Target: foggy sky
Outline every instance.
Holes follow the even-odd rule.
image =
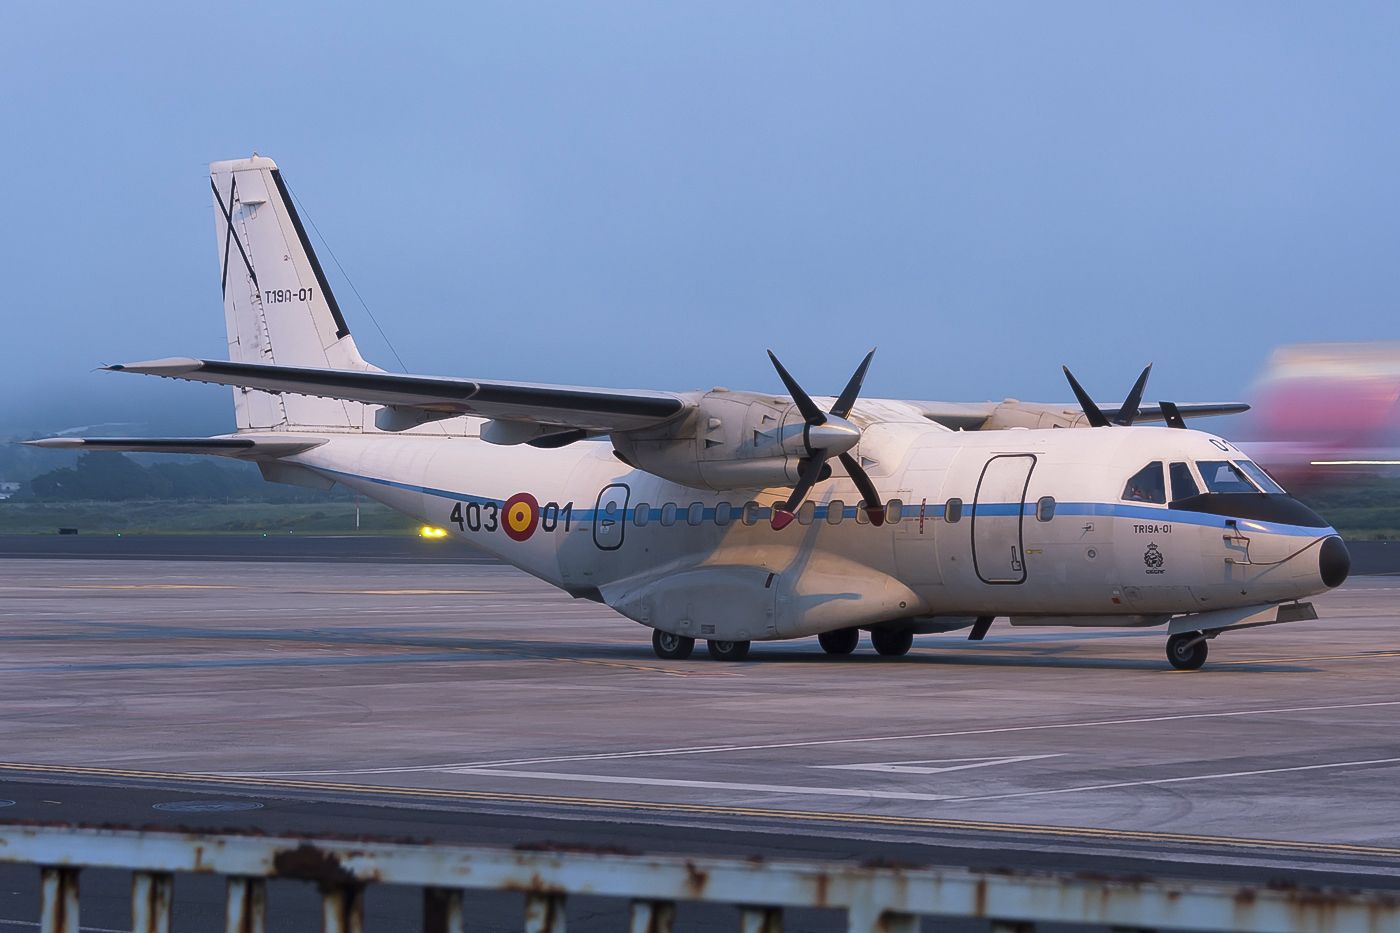
[[[7,4],[0,14],[0,125],[5,128],[0,428],[119,421],[231,428],[228,390],[91,371],[97,364],[175,355],[226,356],[207,162],[259,153],[273,157],[411,371],[602,386],[780,388],[762,350],[772,346],[812,393],[835,393],[868,347],[880,346],[866,394],[899,397],[1069,399],[1058,365],[1068,362],[1100,399],[1120,399],[1143,363],[1157,363],[1148,399],[1239,398],[1276,343],[1398,338],[1400,7],[1390,3],[798,4],[488,4],[420,6],[350,4]],[[398,364],[319,241],[315,241],[364,354],[390,370]]]

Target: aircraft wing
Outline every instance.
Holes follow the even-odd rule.
[[[106,438],[62,437],[47,438],[23,442],[28,446],[50,449],[91,450],[212,455],[251,460],[279,458],[302,452],[326,443],[326,438],[279,433],[273,436]]]
[[[559,426],[581,431],[602,433],[637,429],[665,421],[684,411],[691,404],[678,394],[641,390],[624,390],[393,374],[379,371],[336,370],[183,358],[174,358],[110,366],[106,369],[277,392],[324,397],[437,413],[444,416],[464,415]]]
[[[1085,421],[1084,413],[1076,404],[1023,402],[1010,399],[1001,402],[964,403],[939,401],[911,401],[907,403],[920,411],[924,417],[953,430],[983,430],[1013,427],[1070,427],[1082,425]],[[1242,413],[1249,410],[1250,406],[1239,402],[1205,402],[1201,403],[1177,403],[1177,409],[1187,419]],[[1167,420],[1159,404],[1139,405],[1136,423]],[[1121,407],[1105,407],[1101,410],[1108,418],[1117,418]]]

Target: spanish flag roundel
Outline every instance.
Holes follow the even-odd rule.
[[[503,529],[510,538],[517,541],[525,541],[533,535],[539,520],[539,506],[535,496],[523,492],[510,497],[503,505]]]

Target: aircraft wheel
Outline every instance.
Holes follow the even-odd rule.
[[[834,655],[849,655],[855,650],[859,643],[860,633],[858,628],[853,627],[820,633],[818,637],[820,645],[827,654]]]
[[[707,649],[711,657],[716,660],[727,661],[742,661],[748,657],[751,645],[751,641],[737,641],[707,640]]]
[[[655,628],[652,637],[652,644],[655,655],[659,658],[665,660],[683,660],[690,657],[694,648],[695,638],[664,632]]]
[[[1208,657],[1208,641],[1202,640],[1193,645],[1187,645],[1191,640],[1201,637],[1202,632],[1179,633],[1168,639],[1166,651],[1169,662],[1176,670],[1196,670],[1202,667]]]
[[[913,641],[913,630],[872,629],[871,634],[871,641],[879,655],[896,657],[906,655],[911,648]]]

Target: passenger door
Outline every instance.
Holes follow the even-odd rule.
[[[1018,584],[1024,582],[1027,576],[1023,538],[1023,526],[1025,495],[1037,458],[1031,454],[994,455],[985,465],[978,483],[972,518],[973,562],[979,578],[988,584]]]
[[[599,495],[595,508],[593,526],[593,536],[596,546],[603,550],[615,550],[621,547],[626,527],[626,512],[630,495],[630,488],[625,484],[612,484],[603,488]]]

